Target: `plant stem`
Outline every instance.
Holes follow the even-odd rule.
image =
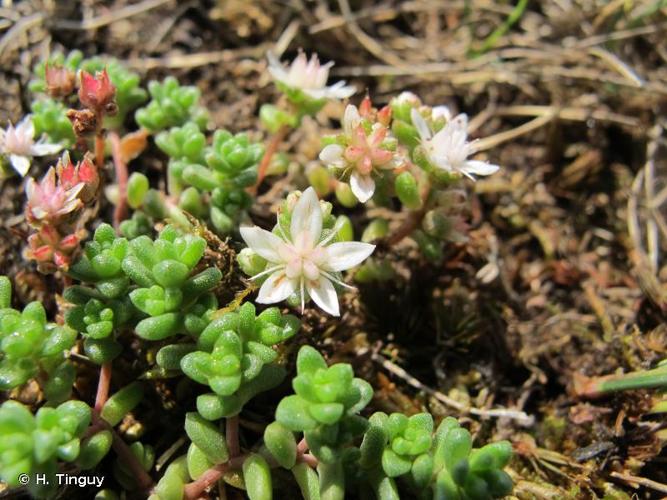
[[[259,187],[266,175],[272,159],[280,144],[284,139],[290,128],[288,125],[282,125],[270,140],[260,163],[258,167],[257,180],[256,184],[251,188],[250,187],[251,194],[256,194]]]
[[[399,228],[392,234],[387,237],[386,242],[388,247],[392,247],[401,241],[419,227],[429,208],[428,204],[431,192],[431,183],[427,180],[422,187],[421,194],[422,204],[422,208],[410,212],[407,218]]]
[[[228,462],[216,465],[205,472],[197,479],[185,485],[184,490],[184,500],[194,500],[200,498],[204,491],[214,484],[226,473],[241,468],[249,453],[232,457]],[[308,449],[308,445],[304,437],[299,443],[297,447],[297,461],[305,463],[312,468],[316,468],[319,463],[318,459],[311,454],[307,453]],[[271,469],[279,466],[273,460],[269,461]],[[226,426],[229,426],[229,421],[235,417],[226,419]],[[230,455],[232,448],[229,443],[229,437],[227,434],[228,444],[230,448]],[[238,432],[238,419],[236,424]]]
[[[95,159],[95,163],[97,167],[100,172],[103,167],[105,150],[104,131],[103,124],[104,114],[97,111],[96,116],[95,141],[94,145]]]
[[[132,451],[125,442],[111,426],[108,426],[112,434],[112,446],[119,458],[121,462],[125,464],[130,470],[136,481],[138,486],[141,491],[147,491],[153,487],[153,480],[150,476],[144,469],[142,465]]]
[[[387,244],[390,248],[395,245],[411,234],[414,230],[418,228],[427,211],[423,208],[418,210],[410,212],[407,219],[404,222],[387,240]]]
[[[314,455],[307,453],[304,454],[299,456],[299,457],[298,461],[302,462],[306,464],[310,467],[315,468],[319,465],[319,461]]]
[[[225,423],[225,433],[227,444],[229,451],[230,457],[233,458],[237,457],[240,453],[239,436],[239,417],[240,416],[236,415],[231,417],[226,418]]]
[[[581,376],[575,380],[574,388],[575,392],[578,396],[592,398],[600,396],[606,393],[625,390],[659,388],[667,387],[667,367],[661,366],[652,370],[632,372],[628,374],[589,378]]]
[[[235,470],[242,466],[246,456],[240,456],[232,459],[225,463],[216,465],[205,472],[196,480],[185,485],[184,490],[184,498],[187,500],[194,500],[200,498],[204,491],[217,482],[226,472]]]
[[[102,409],[108,398],[112,373],[112,362],[108,362],[101,365],[95,402],[94,410],[99,413],[103,410]]]
[[[305,437],[299,441],[299,442],[297,446],[297,455],[299,456],[304,454],[308,451],[309,447]]]
[[[126,218],[127,210],[127,191],[128,173],[127,166],[122,157],[121,146],[121,142],[117,133],[111,132],[109,135],[112,147],[112,153],[114,166],[118,188],[118,197],[114,211],[113,218],[114,229],[118,229],[121,222]]]
[[[92,417],[92,422],[87,433],[91,435],[102,430],[108,430],[112,435],[112,447],[118,456],[121,462],[127,466],[136,480],[137,484],[141,491],[149,491],[153,486],[153,480],[150,475],[146,472],[136,456],[122,438],[109,423],[102,418],[97,410],[93,410]]]

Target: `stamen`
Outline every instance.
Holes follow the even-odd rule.
[[[269,274],[282,268],[285,268],[286,266],[281,264],[281,265],[274,266],[263,271],[249,278],[250,280],[254,280],[263,276]]]
[[[358,289],[357,288],[347,284],[336,278],[332,275],[324,271],[320,270],[320,271],[326,278],[343,287],[350,290],[356,291]]]
[[[304,280],[303,276],[301,276],[300,283],[301,304],[301,314],[304,314],[305,308],[305,297],[304,284]]]

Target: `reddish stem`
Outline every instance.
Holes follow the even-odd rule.
[[[117,230],[121,222],[126,218],[127,212],[127,191],[128,173],[127,166],[122,157],[121,142],[117,133],[111,132],[109,136],[111,143],[113,160],[118,188],[118,199],[114,210],[113,219],[113,225]]]
[[[110,429],[113,437],[112,446],[119,458],[121,463],[124,463],[130,470],[132,475],[136,480],[138,486],[141,491],[147,491],[153,487],[153,481],[149,474],[144,469],[142,465],[132,451],[121,437],[111,428]]]
[[[94,408],[96,412],[100,413],[108,398],[112,373],[112,365],[110,361],[101,365]]]
[[[103,167],[105,150],[104,131],[103,126],[104,114],[96,111],[96,120],[95,141],[94,146],[95,158],[95,162],[97,167],[100,172]]]
[[[153,486],[153,480],[150,475],[146,472],[136,456],[125,442],[112,426],[101,417],[99,412],[94,409],[92,423],[88,430],[87,434],[92,435],[97,432],[103,430],[108,430],[112,435],[112,447],[118,456],[120,462],[125,464],[130,470],[133,477],[135,477],[137,484],[142,491],[149,491]],[[94,432],[90,431],[94,428]]]
[[[257,182],[251,189],[250,187],[251,194],[256,194],[258,189],[265,177],[273,157],[282,141],[283,141],[289,130],[289,125],[282,125],[273,136],[267,146],[261,161],[258,167]]]
[[[240,416],[236,415],[231,417],[226,418],[225,423],[225,434],[230,456],[232,458],[236,457],[240,454],[239,435],[239,417]]]
[[[184,498],[187,500],[192,500],[200,498],[204,491],[217,482],[226,472],[237,469],[242,466],[246,456],[239,456],[225,463],[216,465],[205,472],[196,480],[184,486]]]
[[[407,219],[403,223],[387,240],[387,244],[390,248],[395,245],[411,234],[414,230],[418,228],[425,215],[426,211],[427,210],[421,209],[410,212]]]
[[[308,451],[309,447],[305,437],[299,441],[299,442],[297,446],[297,456],[300,456],[304,454]]]
[[[316,468],[318,466],[319,462],[317,458],[314,455],[308,453],[301,455],[298,459],[299,462],[302,462],[306,464],[310,467],[312,468]]]
[[[426,182],[422,188],[421,194],[422,204],[422,208],[410,212],[407,218],[397,230],[387,238],[387,245],[391,247],[397,244],[419,227],[428,210],[428,203],[431,190],[431,186],[430,182]]]
[[[217,482],[225,473],[239,469],[249,454],[245,454],[231,458],[228,462],[214,466],[206,471],[196,480],[184,486],[184,499],[189,500],[194,500],[200,498],[204,491]],[[308,449],[308,445],[304,437],[297,445],[297,461],[305,463],[312,468],[316,468],[319,462],[317,458],[311,454],[307,453]],[[270,467],[274,468],[279,464],[269,461]],[[231,447],[229,444],[229,436],[227,436],[228,444],[231,454]],[[231,419],[227,419],[226,424],[228,426]]]

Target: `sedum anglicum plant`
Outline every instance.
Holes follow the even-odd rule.
[[[262,105],[260,119],[273,136],[266,147],[250,139],[255,133],[206,132],[208,114],[199,104],[200,91],[171,77],[142,89],[139,77],[112,58],[87,58],[77,51],[65,56],[57,54],[37,67],[29,88],[40,98],[31,104],[32,114],[0,133],[0,152],[7,163],[24,176],[33,157],[76,145],[83,153],[72,161],[69,151],[39,180],[27,179],[25,217],[32,230],[25,255],[65,284],[54,315],[37,301],[13,310],[10,279],[0,276],[0,386],[11,398],[0,406],[0,478],[12,488],[21,486],[19,475],[95,470],[113,472],[96,498],[198,499],[217,484],[242,489],[250,500],[291,497],[297,489],[306,500],[426,498],[456,500],[499,498],[511,492],[512,482],[505,470],[513,447],[505,441],[474,448],[472,436],[452,416],[436,422],[431,414],[371,413],[374,388],[343,362],[330,364],[299,332],[302,320],[279,307],[283,301],[303,314],[310,299],[328,315],[341,316],[340,292],[351,288],[343,273],[356,267],[355,279],[364,282],[393,277],[390,261],[372,255],[379,240],[389,248],[407,236],[415,240],[426,257],[437,261],[445,242],[463,238],[460,179],[493,174],[499,167],[471,158],[478,146],[467,138],[465,114],[453,117],[446,108],[425,106],[414,94],[404,93],[377,110],[367,96],[358,106],[346,103],[339,133],[324,138],[318,164],[305,173],[312,187],[296,185],[279,205],[275,225],[269,230],[248,223],[251,216],[261,221],[268,211],[257,193],[269,163],[286,133],[331,101],[350,98],[355,88],[343,82],[327,85],[331,65],[301,53],[287,66],[270,55],[268,70],[284,97],[280,106]],[[149,134],[166,157],[166,193],[151,187],[148,173],[128,172],[126,167],[145,150]],[[408,226],[393,234],[387,218],[369,218],[369,207],[403,208]],[[171,425],[184,415],[184,422],[151,444],[145,417]],[[113,225],[100,222],[89,240],[85,224],[107,214],[101,187],[115,206]],[[49,487],[31,481],[27,489],[35,497],[54,497],[56,480]],[[347,208],[362,204],[350,215],[333,215],[334,204],[320,199],[335,193],[335,202]],[[113,161],[117,185],[105,185],[107,160]],[[134,117],[140,129],[121,135],[148,96]],[[85,383],[91,372],[99,374],[96,388]],[[353,222],[362,226],[360,241],[355,241]],[[239,292],[229,304],[218,303],[230,293]],[[230,239],[223,243],[209,228]],[[250,279],[241,280],[236,264]],[[102,462],[112,448],[116,457]],[[255,301],[248,299],[258,285]]]

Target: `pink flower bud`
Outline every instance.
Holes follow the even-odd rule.
[[[45,77],[47,88],[47,92],[51,97],[58,98],[66,97],[72,93],[75,85],[75,74],[67,68],[63,67],[57,67],[51,66],[47,63],[45,67]]]
[[[91,200],[96,193],[99,185],[99,177],[97,168],[92,160],[86,155],[83,160],[75,165],[70,160],[69,154],[65,152],[56,167],[59,182],[62,187],[67,190],[73,189],[79,184],[83,184],[84,186],[79,194],[79,198],[85,203]]]
[[[117,110],[115,99],[116,88],[110,81],[106,68],[102,72],[97,72],[94,76],[82,69],[79,74],[80,80],[80,85],[78,95],[81,102],[84,106],[95,111],[100,114],[114,115]]]

